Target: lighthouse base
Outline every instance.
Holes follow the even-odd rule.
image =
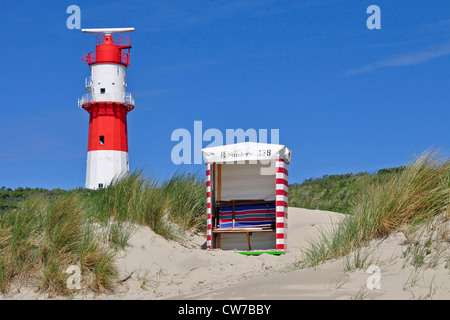
[[[93,151],[89,151],[87,158],[86,185],[86,189],[96,189],[108,186],[114,179],[123,177],[129,173],[129,162],[128,153],[123,151],[105,150],[97,150]]]

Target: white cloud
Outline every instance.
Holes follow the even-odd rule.
[[[445,43],[445,44],[424,50],[408,53],[384,60],[383,60],[354,69],[350,70],[346,75],[351,75],[365,73],[375,70],[383,68],[415,65],[421,63],[423,63],[442,56],[450,55],[450,43]]]

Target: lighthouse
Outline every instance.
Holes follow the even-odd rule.
[[[91,189],[103,188],[110,184],[114,179],[119,178],[129,173],[128,137],[127,132],[127,113],[134,109],[134,97],[127,91],[126,74],[127,68],[130,64],[131,37],[121,33],[133,32],[135,28],[107,28],[105,29],[81,29],[86,33],[97,33],[96,50],[82,57],[83,62],[89,65],[91,73],[86,79],[85,86],[88,92],[78,101],[78,105],[89,113],[89,129],[86,176],[86,188]]]

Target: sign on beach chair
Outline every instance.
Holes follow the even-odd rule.
[[[283,145],[247,142],[235,144],[208,148],[202,150],[206,164],[207,190],[207,249],[215,248],[245,250],[286,250],[287,228],[288,168],[291,156],[291,151]]]

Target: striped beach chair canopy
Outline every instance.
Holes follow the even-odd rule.
[[[201,149],[206,163],[229,163],[247,161],[262,161],[282,159],[289,163],[291,158],[291,151],[283,145],[251,142],[242,142],[244,143],[239,143],[213,147]]]

